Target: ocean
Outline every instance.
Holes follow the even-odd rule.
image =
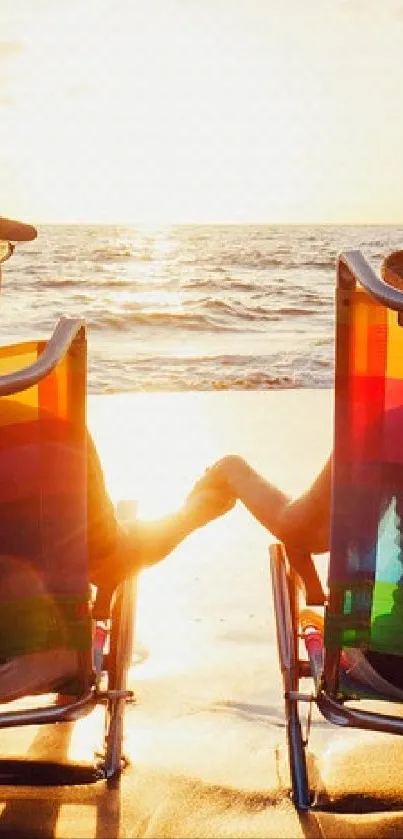
[[[37,241],[16,248],[16,253],[3,269],[1,336],[3,343],[51,334],[60,314],[80,316],[87,321],[89,344],[89,393],[144,391],[309,388],[331,387],[333,383],[333,347],[335,268],[338,252],[359,247],[376,270],[386,252],[403,246],[403,226],[293,226],[267,225],[202,225],[146,227],[117,225],[54,225],[40,227]]]

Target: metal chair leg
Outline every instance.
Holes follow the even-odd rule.
[[[133,580],[127,580],[122,585],[117,595],[112,614],[112,624],[108,665],[108,692],[105,767],[105,775],[109,784],[113,784],[119,777],[125,762],[123,755],[123,728],[125,705],[131,694],[127,689],[127,675],[132,657],[135,596]]]
[[[279,656],[284,688],[287,738],[292,790],[292,798],[297,808],[301,810],[309,809],[311,802],[308,780],[305,748],[298,708],[298,700],[292,697],[292,693],[298,691],[299,677],[298,644],[295,609],[296,597],[295,585],[287,572],[285,551],[282,545],[278,543],[270,546],[270,561]]]

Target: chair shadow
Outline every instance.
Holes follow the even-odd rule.
[[[269,724],[274,727],[285,729],[285,720],[283,710],[276,704],[270,705],[266,705],[254,703],[249,703],[233,700],[218,700],[209,706],[209,710],[213,713],[221,713],[236,716],[243,720],[266,726]],[[328,728],[329,724],[324,718],[319,718],[314,721],[315,728]]]
[[[308,749],[306,754],[308,774],[311,789],[315,797],[314,806],[307,812],[296,812],[302,835],[315,839],[323,839],[329,836],[355,837],[355,839],[379,839],[379,837],[395,837],[403,835],[403,784],[400,794],[382,794],[382,789],[361,793],[338,792],[326,787],[326,781],[322,774],[319,745],[319,751]],[[233,714],[247,721],[264,725],[268,724],[284,729],[284,719],[276,707],[272,706],[226,700],[216,702],[212,707],[211,711]],[[282,790],[284,799],[290,799],[290,794],[286,792],[286,783],[282,766],[284,762],[280,757],[280,749],[276,748],[277,789]],[[330,726],[325,719],[320,719],[314,722],[317,729],[326,729]],[[282,748],[286,750],[285,740]]]
[[[326,839],[333,836],[344,837],[348,839],[379,839],[380,835],[384,839],[397,839],[402,836],[403,824],[403,810],[390,812],[386,809],[382,811],[379,809],[361,813],[359,809],[354,809],[342,814],[335,812],[318,813],[314,811],[298,814],[301,832],[308,839]]]
[[[312,790],[316,790],[312,810],[297,813],[303,835],[313,839],[324,839],[328,836],[336,835],[361,839],[377,839],[380,835],[386,839],[403,835],[403,787],[401,796],[382,796],[382,791],[373,794],[343,793],[336,795],[328,790],[322,778],[318,759],[314,752],[307,752],[307,766]]]
[[[0,837],[13,837],[13,839],[51,839],[57,835],[92,836],[96,839],[117,838],[120,833],[121,808],[119,783],[113,788],[108,787],[105,780],[76,785],[40,786],[0,786]],[[49,725],[40,728],[32,743],[22,757],[27,760],[49,759],[49,751],[57,756],[57,761],[69,763],[68,752],[75,723],[60,723],[52,726],[53,732],[49,732]],[[74,829],[69,832],[67,820],[61,809],[66,805],[71,805],[71,824]],[[95,810],[95,818],[91,818],[91,833],[88,832],[88,809]],[[58,832],[59,820],[63,814],[63,831]],[[82,807],[82,818],[80,818],[80,807]]]

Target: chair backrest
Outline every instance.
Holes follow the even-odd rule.
[[[0,348],[0,658],[4,659],[42,650],[66,648],[78,651],[83,671],[88,663],[91,646],[91,624],[89,610],[89,585],[87,565],[86,408],[86,344],[85,327],[80,320],[63,318],[59,323],[50,341],[32,341]]]
[[[335,413],[331,543],[329,574],[329,595],[325,625],[325,679],[330,690],[337,688],[337,672],[340,648],[356,647],[381,653],[403,654],[403,546],[402,542],[403,488],[403,327],[398,309],[403,303],[403,294],[391,289],[394,310],[384,304],[389,294],[387,285],[372,275],[371,270],[357,251],[339,260],[336,314]],[[368,279],[371,293],[364,286]],[[372,285],[379,294],[372,294]]]

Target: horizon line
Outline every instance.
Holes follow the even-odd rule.
[[[42,220],[33,222],[38,226],[80,226],[103,227],[114,227],[118,226],[151,228],[156,227],[227,227],[231,226],[242,227],[345,227],[403,227],[403,220],[399,221],[170,221],[139,221],[118,219],[113,221],[70,220],[58,221]]]

